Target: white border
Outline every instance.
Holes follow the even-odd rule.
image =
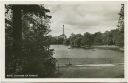
[[[4,30],[5,32],[5,28],[4,24],[5,26],[4,16],[5,18],[4,14],[5,16],[4,11],[5,11],[4,8],[4,4],[40,4],[44,3],[53,4],[58,4],[56,3],[65,4],[65,3],[68,4],[68,3],[77,4],[79,2],[80,4],[84,4],[83,1],[85,1],[86,4],[86,1],[90,1],[90,2],[94,1],[98,1],[96,0],[79,0],[81,1],[75,0],[60,0],[62,1],[52,0],[54,1],[46,0],[42,1],[38,0],[32,1],[33,0],[20,1],[10,0],[12,1],[6,0],[0,3],[0,21],[1,23],[0,28],[1,26],[0,31],[1,31],[0,34],[1,34],[0,37],[0,41],[1,39],[0,44],[1,48],[0,49],[0,55],[2,55],[0,59],[2,60],[0,60],[2,64],[0,66],[1,66],[0,69],[2,66],[2,70],[0,71],[2,76],[1,75],[1,79],[2,81],[6,81],[9,82],[7,81],[15,82],[13,81],[18,82],[128,82],[128,73],[127,75],[128,71],[128,64],[127,65],[126,63],[128,63],[128,54],[127,56],[128,52],[128,47],[126,42],[128,42],[128,32],[127,25],[128,27],[127,18],[128,12],[127,13],[126,11],[128,11],[128,6],[127,2],[125,1],[125,51],[124,55],[125,59],[124,58],[125,66],[125,78],[23,78],[25,79],[21,78],[15,78],[17,79],[11,78],[7,78],[5,79],[4,75],[5,77],[5,35]],[[115,0],[118,1],[123,1],[125,0]],[[104,1],[106,0],[97,0],[99,1]],[[112,0],[108,0],[106,1],[111,1]]]

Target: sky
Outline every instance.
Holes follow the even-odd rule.
[[[79,3],[81,2],[73,3],[65,3],[47,4],[46,7],[51,10],[50,15],[52,16],[51,23],[51,33],[50,31],[49,35],[58,36],[62,34],[63,24],[64,26],[65,30],[65,34],[68,38],[72,33],[77,34],[82,34],[86,32],[94,33],[97,32],[104,32],[108,30],[116,29],[117,28],[117,24],[119,16],[118,14],[120,11],[122,2],[117,1],[113,2],[112,1],[110,2],[87,2]]]

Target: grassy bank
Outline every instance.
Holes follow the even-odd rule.
[[[123,52],[124,51],[124,47],[122,47],[111,45],[93,45],[91,46],[80,46],[82,47],[78,46],[70,46],[73,48],[78,48],[91,49],[97,48],[100,49],[113,50],[122,51]]]
[[[118,65],[114,66],[102,67],[97,66],[93,67],[80,67],[70,66],[68,67],[64,66],[59,68],[59,73],[58,77],[61,78],[123,78],[124,76],[124,72],[123,65]]]
[[[124,49],[125,48],[121,47],[112,45],[99,45],[101,46],[98,45],[96,46],[91,46],[94,48],[104,49],[115,50],[122,51],[123,53]]]

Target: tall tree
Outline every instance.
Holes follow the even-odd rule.
[[[13,66],[11,69],[14,71],[10,71],[8,66],[7,68],[6,66],[7,71],[5,72],[8,74],[21,74],[25,73],[32,74],[38,74],[39,77],[43,77],[50,76],[50,73],[53,74],[55,69],[55,63],[52,57],[52,52],[49,48],[49,43],[45,41],[49,40],[48,39],[48,37],[46,36],[49,31],[49,27],[50,29],[49,25],[48,27],[49,19],[52,18],[45,13],[50,12],[47,8],[46,10],[42,5],[34,5],[36,4],[28,5],[18,5],[12,4],[14,5],[9,5],[11,6],[12,14],[12,27],[13,27],[12,31],[13,37],[12,35],[13,41],[13,46],[10,47],[13,48],[11,56],[13,58],[10,60]],[[33,67],[33,64],[37,63],[36,62],[40,63],[36,66],[38,67]],[[10,56],[9,55],[7,52],[9,51],[7,49],[6,52],[6,57]],[[34,25],[33,28],[28,25],[32,24]],[[25,24],[23,24],[27,22],[31,22],[27,24],[26,23],[26,27]],[[34,15],[37,18],[39,19],[34,19]],[[5,64],[8,65],[9,63],[9,62]],[[27,18],[26,20],[23,18]],[[30,63],[28,62],[29,60],[30,62]],[[9,24],[8,20],[7,21]],[[30,55],[29,57],[27,56]],[[7,31],[7,29],[5,30]],[[9,33],[5,33],[7,34]],[[6,41],[7,43],[7,40]],[[36,57],[38,58],[35,58]],[[41,62],[42,61],[44,62]],[[40,67],[41,66],[43,67]]]
[[[119,13],[119,18],[118,23],[117,27],[118,26],[120,32],[119,35],[119,39],[120,43],[119,41],[119,46],[124,46],[124,4],[121,4],[121,9]]]

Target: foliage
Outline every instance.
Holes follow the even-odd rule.
[[[43,5],[34,5],[36,4],[28,5],[16,5],[12,4],[14,5],[5,5],[6,11],[5,25],[6,29],[5,28],[6,48],[6,75],[13,74],[20,74],[25,75],[23,74],[32,75],[38,75],[38,77],[50,77],[54,76],[55,70],[56,70],[55,66],[55,62],[56,60],[52,57],[53,53],[53,52],[49,47],[50,42],[49,41],[49,36],[47,36],[50,30],[50,24],[49,26],[51,16],[49,16],[48,17],[47,12],[51,12],[49,11],[51,10],[45,9]],[[10,11],[12,12],[9,12]],[[10,17],[12,18],[9,18]]]

